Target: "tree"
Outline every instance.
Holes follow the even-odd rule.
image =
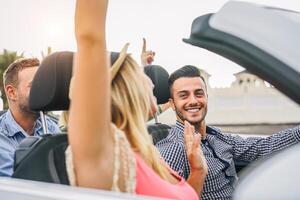
[[[19,55],[14,51],[9,51],[5,49],[4,49],[2,54],[0,54],[0,81],[1,93],[1,97],[3,101],[3,109],[7,109],[8,108],[8,104],[5,93],[3,83],[3,74],[7,67],[13,62],[18,59],[23,57],[23,54]]]
[[[49,47],[47,47],[47,51],[45,54],[42,50],[41,53],[42,59],[44,59],[44,58],[52,53],[52,49],[49,45]]]

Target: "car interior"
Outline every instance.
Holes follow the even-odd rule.
[[[15,154],[14,172],[12,177],[17,178],[69,185],[65,163],[65,155],[64,153],[68,145],[67,133],[61,133],[52,135],[47,134],[42,137],[36,137],[34,136],[28,137],[22,141]],[[73,54],[72,52],[56,52],[45,58],[41,64],[34,78],[30,93],[29,103],[32,110],[44,112],[62,110],[68,110],[70,102],[69,99],[69,87],[72,74]],[[166,103],[169,98],[169,93],[167,81],[169,76],[167,71],[160,66],[152,65],[145,67],[145,72],[151,79],[156,86],[154,90],[158,103]],[[152,136],[154,144],[168,135],[168,131],[171,127],[168,125],[157,122],[148,126],[149,134]],[[111,56],[112,62],[113,63],[115,57]]]
[[[272,34],[270,44],[280,42],[279,46],[288,46],[290,50],[282,49],[280,50],[289,54],[287,60],[292,58],[298,64],[300,56],[298,49],[300,29],[293,29],[298,27],[297,22],[288,17],[284,19],[284,15],[288,16],[289,11],[283,10],[277,10],[270,7],[257,7],[254,13],[259,17],[264,19],[260,24],[256,17],[248,13],[247,8],[253,6],[244,2],[229,2],[217,13],[204,15],[197,18],[193,21],[190,38],[184,39],[186,43],[212,51],[237,63],[269,82],[296,102],[300,104],[300,96],[299,65],[295,66],[284,62],[285,60],[268,53],[267,49],[260,48],[243,37],[220,28],[220,24],[226,26],[230,20],[226,20],[226,14],[232,19],[237,19],[241,23],[254,21],[255,25],[263,24],[263,27],[254,27],[253,34],[266,30]],[[55,135],[46,134],[41,137],[30,136],[22,141],[15,154],[14,172],[12,176],[14,178],[69,185],[65,162],[65,151],[68,145],[68,139],[66,131]],[[262,165],[258,162],[251,164],[251,169],[247,169],[250,173],[245,184],[241,184],[240,189],[234,199],[258,199],[257,187],[265,195],[263,199],[294,199],[298,191],[299,176],[296,176],[299,164],[296,150],[300,150],[299,145],[283,153],[283,156],[275,155],[274,159],[267,162]],[[72,74],[73,52],[63,52],[56,52],[46,57],[41,64],[33,81],[29,101],[31,109],[42,113],[41,118],[49,111],[69,110],[69,87]],[[154,91],[158,104],[166,103],[170,96],[167,82],[168,72],[158,65],[152,65],[144,68],[145,73],[150,77],[155,86]],[[159,116],[155,116],[155,124],[148,124],[148,131],[155,144],[168,135],[171,125],[159,123]],[[270,192],[266,191],[266,186],[272,177],[279,177],[280,188]],[[236,172],[240,172],[249,164],[242,161],[235,161]],[[280,40],[275,37],[277,31],[281,31],[279,35],[286,35],[291,37]],[[280,196],[280,192],[291,190],[290,184],[295,186],[289,196],[282,192],[286,196]],[[271,173],[266,177],[261,176],[263,171],[272,172],[276,166],[275,176]],[[289,170],[283,170],[282,164],[288,167],[293,167],[294,173]],[[20,188],[21,180],[14,183],[12,188]],[[50,186],[40,183],[41,191]],[[241,31],[243,26],[239,24],[232,24]],[[243,17],[249,17],[249,19],[241,19],[239,13],[243,13]],[[115,59],[115,54],[111,54],[111,64]],[[286,159],[293,154],[292,160]],[[66,191],[72,187],[65,187]],[[0,115],[6,112],[1,110]],[[267,13],[265,18],[262,13]],[[252,27],[247,24],[247,29]],[[281,28],[287,25],[287,29]],[[44,122],[44,130],[47,125]],[[291,174],[295,174],[291,180]],[[131,195],[128,199],[134,199]],[[254,167],[256,171],[251,172]],[[247,184],[252,181],[252,185]],[[71,189],[69,194],[73,193]]]
[[[300,103],[300,83],[299,79],[300,75],[299,61],[300,55],[298,50],[299,44],[299,12],[265,6],[258,6],[246,2],[230,1],[217,13],[200,16],[195,19],[192,24],[191,33],[189,39],[183,39],[183,41],[194,46],[206,49],[229,59],[242,66],[254,74],[260,77],[282,92],[299,105]],[[294,158],[299,155],[299,144],[298,144],[268,158],[259,159],[251,164],[240,176],[241,180],[234,193],[234,199],[294,199],[299,197],[299,160]]]
[[[69,185],[69,182],[66,170],[64,153],[68,145],[67,133],[63,132],[55,135],[47,134],[41,137],[30,136],[23,140],[17,149],[15,155],[14,172],[12,177],[16,178]],[[68,52],[57,52],[50,55],[43,60],[33,80],[29,101],[31,110],[40,111],[44,113],[51,111],[68,110],[70,105],[69,96],[69,87],[72,74],[73,56],[73,52]],[[169,98],[168,79],[169,73],[160,66],[154,65],[146,66],[144,71],[148,75],[155,85],[154,92],[158,103],[162,104],[167,102]],[[148,125],[148,131],[152,138],[154,144],[167,136],[171,126],[167,124],[158,123],[158,118],[156,115],[156,123]],[[243,169],[248,163],[236,161],[236,167],[237,171]],[[111,56],[112,64],[115,58]]]
[[[64,152],[68,145],[67,134],[62,133],[53,135],[47,134],[40,138],[40,137],[31,136],[22,141],[19,147],[16,151],[15,155],[14,172],[12,177],[17,178],[39,181],[63,184],[69,184],[66,171]],[[69,86],[72,74],[73,52],[58,52],[52,54],[43,60],[34,78],[30,93],[29,102],[31,110],[46,112],[56,110],[68,110],[69,106]]]

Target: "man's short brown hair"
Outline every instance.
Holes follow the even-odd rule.
[[[26,68],[35,67],[39,66],[40,64],[39,60],[36,58],[23,58],[19,59],[10,64],[3,74],[3,83],[4,87],[8,85],[9,84],[13,84],[11,85],[17,86],[18,82],[18,73],[24,69]]]
[[[173,94],[172,89],[174,82],[178,79],[183,77],[192,78],[197,77],[201,78],[204,83],[205,87],[206,91],[207,90],[207,86],[204,78],[201,76],[200,69],[194,66],[190,65],[186,65],[178,69],[171,74],[168,81],[169,85],[169,87],[171,98],[173,98]]]

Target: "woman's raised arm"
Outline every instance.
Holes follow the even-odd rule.
[[[110,133],[111,112],[110,109],[110,76],[107,60],[105,34],[105,24],[108,0],[77,0],[75,16],[75,31],[78,49],[75,62],[73,79],[71,85],[71,100],[69,130],[69,141],[72,148],[77,184],[80,186],[108,189],[112,186],[113,154],[113,137]]]

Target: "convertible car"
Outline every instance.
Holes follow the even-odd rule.
[[[190,38],[183,40],[192,45],[207,49],[231,60],[239,64],[252,73],[257,75],[270,83],[300,105],[300,52],[298,49],[300,45],[300,13],[292,11],[277,8],[257,6],[258,5],[242,2],[228,2],[218,13],[205,15],[199,17],[193,21]],[[235,191],[234,199],[299,199],[300,195],[299,187],[300,183],[300,172],[299,174],[300,161],[299,157],[300,151],[300,145],[296,145],[267,159],[262,159],[250,165],[240,176],[240,182]]]
[[[295,102],[300,105],[300,53],[298,49],[300,45],[300,15],[296,12],[244,2],[229,1],[218,12],[200,16],[193,21],[190,37],[182,40],[189,44],[209,50],[239,64],[252,73],[267,81]],[[66,134],[60,134],[55,136],[46,136],[41,138],[29,137],[22,143],[16,153],[13,178],[0,178],[0,193],[1,199],[98,199],[147,199],[147,197],[141,197],[104,191],[72,187],[67,186],[69,182],[65,171],[64,160],[64,151],[68,143]],[[300,151],[300,146],[294,146],[266,160],[261,160],[252,165],[241,174],[240,183],[235,192],[234,199],[294,199],[300,197],[300,193],[297,189],[300,182],[300,174],[298,170],[300,163],[297,155]],[[30,95],[30,105],[33,110],[41,111],[42,115],[47,111],[60,110],[67,110],[69,105],[68,91],[71,74],[73,52],[57,52],[46,58],[42,63],[34,79]],[[162,124],[153,124],[162,130],[157,132],[151,132],[151,125],[148,132],[153,136],[154,143],[166,136],[169,126]],[[153,67],[151,74],[154,85],[160,85],[165,84],[165,77],[160,76],[162,71],[159,67]],[[162,87],[154,92],[161,104],[167,99],[164,92],[166,88]],[[235,163],[241,168],[245,167],[248,163]]]

